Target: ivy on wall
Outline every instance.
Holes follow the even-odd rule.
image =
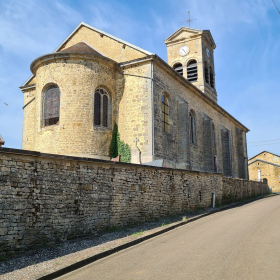
[[[120,161],[130,163],[131,159],[131,150],[128,144],[126,144],[122,141],[120,139],[120,135],[118,131],[118,126],[115,122],[114,126],[111,143],[110,154],[111,158],[114,158],[118,156],[119,155],[121,156]]]

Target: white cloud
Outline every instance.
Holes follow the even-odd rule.
[[[18,55],[27,54],[32,54],[39,55],[53,51],[58,43],[65,35],[65,30],[68,30],[70,24],[77,24],[82,18],[78,12],[60,2],[48,3],[50,2],[31,0],[27,0],[25,1],[12,1],[0,4],[0,45],[4,51],[14,53]]]

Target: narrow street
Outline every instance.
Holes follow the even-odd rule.
[[[157,237],[98,261],[57,279],[71,280],[94,279],[102,280],[107,279],[132,280],[141,279],[224,279],[280,279],[280,196],[275,196],[250,203],[246,205],[211,215],[181,227]]]

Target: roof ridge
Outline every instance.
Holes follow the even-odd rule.
[[[252,159],[261,154],[267,152],[265,153],[269,153],[276,156],[280,157],[280,155],[278,155],[274,153],[273,153],[265,150],[257,154],[249,159],[248,160],[248,161]]]
[[[143,49],[132,44],[117,37],[99,29],[92,26],[83,22],[81,22],[67,37],[54,51],[55,52],[57,52],[72,36],[81,26],[89,27],[88,28],[93,30],[113,39],[133,48],[148,55],[152,55],[154,53],[151,53]]]

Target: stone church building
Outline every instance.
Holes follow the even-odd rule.
[[[230,177],[248,178],[246,138],[247,128],[217,104],[217,95],[215,83],[214,50],[216,46],[210,31],[181,27],[164,41],[167,47],[167,63],[156,55],[87,24],[81,22],[53,53],[44,55],[34,60],[31,64],[32,75],[20,88],[24,93],[22,149],[40,151],[40,152],[110,160],[110,148],[114,123],[118,125],[120,139],[132,149],[138,149],[142,154],[136,159],[132,157],[132,163],[153,164],[162,161],[160,166],[209,172],[218,172]]]

